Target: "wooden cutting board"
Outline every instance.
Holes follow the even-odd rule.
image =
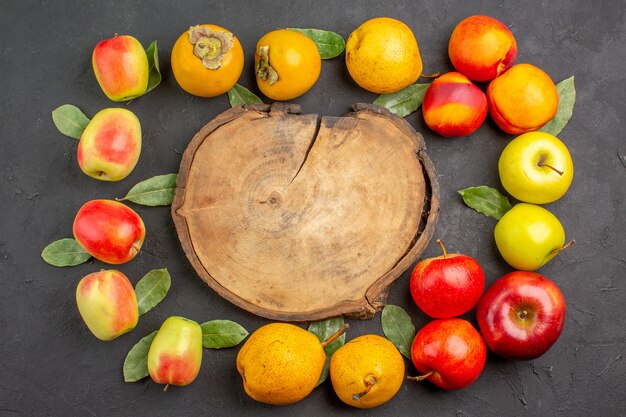
[[[301,115],[299,105],[277,103],[272,105],[252,105],[230,109],[214,118],[194,136],[183,156],[172,213],[182,247],[199,276],[212,288],[229,301],[255,314],[272,319],[291,321],[311,321],[335,316],[368,319],[384,306],[389,286],[416,261],[432,237],[439,212],[438,183],[433,165],[425,152],[424,140],[405,120],[380,107],[366,104],[356,104],[353,112],[341,117],[319,117],[315,114]]]

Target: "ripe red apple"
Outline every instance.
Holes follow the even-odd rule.
[[[94,257],[109,264],[121,264],[129,261],[139,252],[145,237],[145,226],[138,214],[124,204],[111,200],[93,200],[84,204],[76,215],[73,226],[74,237],[83,248]]]
[[[475,381],[481,375],[486,359],[486,346],[479,332],[466,320],[456,318],[435,320],[429,323],[418,332],[412,344],[411,353],[412,361],[415,367],[422,375],[418,377],[408,377],[413,380],[420,380],[427,379],[444,390],[454,390],[466,387]]]
[[[111,270],[103,270],[88,275],[81,279],[76,290],[76,301],[81,316],[92,333],[98,338],[105,341],[111,340],[131,330],[136,326],[138,319],[138,307],[134,288],[127,277],[121,271]]]
[[[118,181],[129,175],[137,163],[140,155],[142,141],[140,120],[130,111],[122,108],[108,108],[97,113],[89,123],[83,132],[77,150],[77,161],[82,171],[93,178],[105,181]]]
[[[440,240],[436,241],[443,249],[443,255],[436,257],[424,259],[415,266],[410,279],[410,289],[413,299],[418,307],[427,315],[434,318],[449,318],[461,315],[472,309],[478,302],[484,290],[484,274],[479,264],[470,256],[459,254],[448,254]]]
[[[566,309],[564,297],[555,283],[538,273],[523,271],[516,271],[505,275],[491,285],[479,302],[476,313],[479,327],[487,345],[494,353],[507,358],[525,360],[537,358],[545,353],[557,340],[563,330]]]
[[[129,100],[142,95],[147,90],[149,77],[149,66],[146,53],[139,41],[132,36],[122,35],[101,41],[95,46],[92,56],[92,65],[97,81],[108,98],[117,102]]]

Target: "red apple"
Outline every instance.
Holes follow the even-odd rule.
[[[536,358],[544,354],[557,340],[563,330],[566,308],[564,297],[555,283],[538,273],[523,271],[516,271],[506,275],[495,281],[480,300],[476,312],[479,327],[489,349],[498,355],[511,359],[527,360]]]
[[[454,390],[466,387],[474,382],[481,375],[486,359],[486,346],[479,332],[466,320],[455,318],[431,321],[417,333],[412,345],[411,352],[412,361],[415,367],[423,376],[409,378],[416,380],[427,379],[444,390]]]
[[[108,98],[117,102],[129,100],[144,94],[147,90],[149,77],[149,66],[146,53],[139,41],[132,36],[122,35],[101,41],[95,46],[92,56],[92,65],[97,81]]]
[[[449,318],[461,315],[472,309],[478,302],[484,290],[484,274],[479,264],[470,256],[459,254],[448,254],[440,240],[436,241],[443,249],[443,255],[436,257],[424,259],[415,266],[410,279],[410,289],[413,299],[418,307],[427,315],[434,318]]]
[[[94,257],[109,264],[121,264],[129,261],[139,252],[145,237],[145,228],[142,220],[137,213],[122,203],[111,200],[93,200],[84,204],[77,213],[73,226],[74,237],[83,248]]]
[[[81,279],[76,290],[76,301],[81,316],[92,333],[98,338],[105,341],[111,340],[133,329],[138,321],[138,307],[134,288],[128,279],[122,272],[114,270],[104,270],[87,275]]]

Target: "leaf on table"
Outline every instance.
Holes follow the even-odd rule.
[[[373,103],[373,104],[384,107],[400,117],[404,117],[416,111],[422,104],[426,92],[430,84],[426,83],[424,84],[414,84],[394,93],[380,95]]]
[[[147,90],[143,93],[145,94],[147,93],[156,87],[161,83],[162,77],[160,72],[160,68],[158,56],[157,42],[155,39],[149,46],[146,50],[147,60],[148,58],[149,76]]]
[[[124,382],[135,382],[148,376],[149,374],[147,360],[148,353],[151,345],[158,331],[155,331],[144,337],[136,344],[131,348],[126,357],[123,366]]]
[[[65,135],[75,139],[80,139],[83,132],[91,120],[79,109],[75,106],[70,104],[65,104],[52,111],[52,118],[55,125],[60,132]]]
[[[574,80],[574,76],[573,76],[558,83],[556,86],[559,98],[559,102],[557,111],[554,117],[549,121],[539,130],[551,134],[555,136],[559,134],[564,127],[565,127],[572,116],[576,95]]]
[[[237,345],[248,336],[248,331],[237,323],[229,320],[212,320],[201,324],[202,334],[202,339],[203,347],[209,349],[217,349],[233,347]]]
[[[136,285],[135,290],[138,305],[139,315],[144,314],[153,308],[163,300],[169,291],[171,284],[171,278],[168,271],[165,267],[164,269],[155,269],[148,272]]]
[[[41,254],[41,256],[48,264],[59,267],[73,266],[81,264],[85,262],[91,258],[91,255],[85,251],[81,245],[74,239],[70,238],[64,238],[51,243],[44,248]]]
[[[231,107],[235,107],[239,105],[263,103],[261,99],[249,90],[243,86],[239,84],[235,84],[228,92],[228,96]]]
[[[384,334],[397,348],[403,356],[411,360],[411,346],[415,337],[416,330],[409,315],[405,310],[398,306],[392,305],[387,305],[382,309],[381,321]]]
[[[316,45],[320,54],[321,59],[331,59],[336,57],[344,51],[345,47],[345,42],[341,35],[331,31],[317,29],[287,28],[287,30],[299,32],[310,38]]]
[[[486,186],[480,186],[476,187],[472,187],[458,191],[466,205],[471,208],[480,213],[498,220],[508,211],[512,208],[512,206],[507,197],[502,194],[496,189]]]
[[[317,336],[318,340],[321,342],[325,341],[338,331],[344,326],[344,322],[343,318],[334,318],[315,322],[310,324],[308,330]],[[317,383],[317,386],[324,382],[327,378],[329,374],[330,359],[336,350],[345,344],[346,335],[345,333],[324,347],[324,351],[326,355],[326,359],[323,370]]]
[[[140,182],[133,186],[125,197],[116,199],[118,201],[128,200],[140,205],[151,206],[164,206],[171,205],[175,194],[177,177],[176,173],[159,175]]]

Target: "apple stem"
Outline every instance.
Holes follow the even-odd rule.
[[[163,387],[163,392],[166,392],[168,390],[169,384],[166,384],[164,388]]]
[[[564,250],[568,248],[577,242],[573,239],[572,240],[561,248],[555,249],[550,253],[559,253]]]
[[[439,72],[435,72],[435,73],[427,75],[428,74],[421,74],[420,77],[427,78],[436,78],[440,76],[440,74]]]
[[[418,376],[407,376],[407,379],[413,381],[417,381],[419,382],[424,380],[431,376],[434,372],[434,370],[431,370],[425,374]]]
[[[438,243],[441,248],[443,252],[443,258],[445,259],[447,255],[447,252],[441,240],[439,238],[436,242]]]
[[[546,163],[542,161],[541,161],[537,164],[540,168],[541,167],[545,166],[551,169],[555,172],[561,176],[565,173],[562,171],[557,169],[551,165]]]
[[[355,401],[357,401],[368,393],[376,383],[376,378],[372,375],[368,375],[365,379],[365,384],[366,386],[365,390],[359,393],[353,395],[352,398]]]
[[[322,342],[321,343],[321,344],[323,348],[327,346],[327,345],[331,343],[343,334],[344,334],[347,329],[349,328],[349,324],[345,323],[342,327],[327,339]]]

